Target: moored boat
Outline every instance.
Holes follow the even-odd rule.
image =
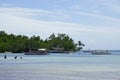
[[[64,48],[52,48],[52,50],[47,51],[50,53],[65,53]]]
[[[95,50],[91,51],[91,54],[94,55],[108,55],[112,54],[107,51],[109,50]]]
[[[46,49],[42,48],[41,49],[33,48],[34,49],[29,49],[29,52],[25,53],[25,55],[47,55],[48,54]]]

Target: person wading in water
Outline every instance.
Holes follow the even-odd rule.
[[[8,56],[4,55],[4,59],[7,59],[7,57]]]
[[[17,56],[15,56],[14,59],[17,59]]]

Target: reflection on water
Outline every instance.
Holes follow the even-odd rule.
[[[0,80],[120,80],[120,55],[101,55],[97,56],[93,55],[78,55],[60,54],[42,55],[31,55],[15,54],[7,54],[7,58],[6,60],[3,58],[4,54],[0,54]],[[17,59],[14,59],[14,55],[15,56],[17,55]],[[20,59],[21,55],[24,58]]]

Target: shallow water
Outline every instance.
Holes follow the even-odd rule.
[[[80,55],[60,54],[42,55],[32,55],[14,54],[7,54],[7,60],[3,59],[4,54],[0,54],[0,80],[120,80],[120,55]],[[16,59],[13,57],[17,55],[19,57]],[[19,59],[22,55],[23,59]]]

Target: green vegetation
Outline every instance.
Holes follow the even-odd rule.
[[[0,31],[0,52],[11,51],[9,52],[17,53],[24,52],[28,52],[30,48],[46,48],[48,50],[52,50],[54,48],[64,48],[65,51],[74,51],[82,49],[82,45],[83,46],[85,45],[80,41],[79,40],[77,44],[75,43],[74,43],[73,39],[68,36],[69,35],[63,34],[58,34],[56,37],[55,34],[50,35],[50,37],[45,40],[41,39],[40,36],[34,36],[30,37],[30,38],[24,35],[20,35],[8,34],[4,32],[6,31]]]

